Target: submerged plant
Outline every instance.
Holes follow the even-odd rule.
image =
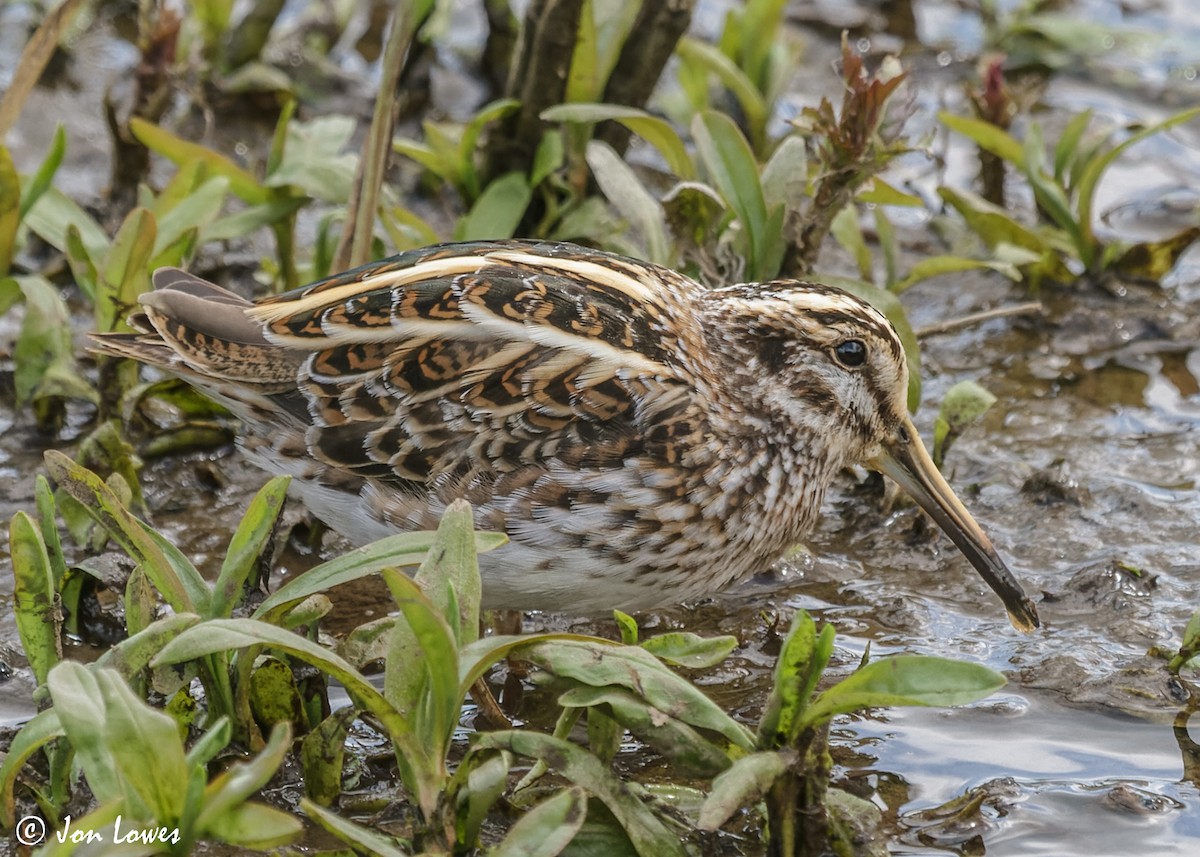
[[[832,652],[832,629],[817,634],[807,614],[798,614],[777,665],[775,686],[756,735],[666,664],[704,667],[723,660],[737,641],[672,632],[640,642],[634,620],[618,613],[623,643],[569,634],[480,637],[481,582],[475,552],[499,545],[503,536],[473,533],[471,509],[461,501],[450,506],[436,535],[406,533],[340,557],[295,578],[262,601],[249,618],[231,618],[249,573],[271,532],[287,481],[274,479],[252,503],[215,585],[207,585],[170,542],[131,515],[114,489],[59,454],[46,456],[56,480],[140,564],[124,595],[132,634],[89,667],[58,663],[54,588],[64,566],[58,542],[21,514],[11,524],[23,639],[53,705],[21,730],[0,770],[0,821],[11,826],[18,773],[33,754],[45,747],[53,777],[43,787],[29,782],[48,816],[58,819],[68,797],[70,759],[78,756],[100,805],[86,822],[98,824],[120,811],[147,823],[179,827],[185,841],[280,842],[295,834],[273,809],[252,832],[237,825],[260,809],[233,809],[232,793],[244,800],[278,766],[287,744],[285,729],[308,730],[300,754],[308,816],[357,849],[400,855],[403,845],[327,809],[339,793],[347,725],[360,712],[391,740],[401,781],[418,812],[405,840],[417,849],[463,853],[478,846],[480,830],[506,790],[516,754],[538,760],[511,798],[527,809],[499,846],[499,853],[522,854],[541,841],[553,841],[552,855],[571,842],[625,841],[638,855],[683,855],[678,818],[663,813],[645,789],[615,773],[609,765],[626,730],[655,751],[681,776],[716,778],[696,821],[697,830],[715,830],[734,812],[765,797],[772,854],[817,853],[791,850],[844,838],[838,810],[829,810],[825,728],[835,715],[876,706],[958,704],[986,695],[1004,680],[988,669],[935,658],[899,657],[873,662],[818,695],[815,689]],[[552,736],[521,728],[476,736],[456,767],[449,763],[464,700],[489,667],[506,657],[519,657],[535,667],[534,679],[552,690],[563,712]],[[350,662],[314,641],[315,622],[330,608],[324,589],[379,571],[400,611],[369,632],[386,640],[382,690]],[[288,663],[303,661],[344,686],[355,704],[341,712],[304,706]],[[143,749],[114,748],[113,735],[136,724],[145,733],[173,735],[155,769],[176,771],[168,784],[130,772]],[[244,773],[202,783],[204,764],[233,738],[264,752]],[[565,791],[533,786],[539,774],[552,768],[574,785]],[[177,742],[181,723],[208,729],[188,754]],[[166,714],[143,709],[139,695],[151,688],[169,698]],[[587,718],[588,748],[567,740],[580,718]],[[412,580],[394,569],[419,555],[425,557]],[[159,592],[175,613],[155,620],[155,600]],[[53,533],[52,506],[41,510],[42,527]],[[205,688],[201,698],[188,690],[193,677]],[[588,799],[604,804],[605,812],[588,812]],[[45,579],[36,599],[28,581]]]
[[[151,662],[158,666],[204,659],[234,649],[264,647],[311,664],[346,687],[357,707],[376,721],[394,745],[399,777],[416,805],[420,820],[412,832],[412,845],[425,850],[463,852],[475,846],[483,820],[503,792],[512,759],[485,738],[451,772],[449,752],[466,694],[492,665],[510,655],[524,657],[540,647],[576,644],[600,646],[608,652],[621,649],[614,643],[571,635],[479,636],[480,583],[469,505],[459,500],[448,508],[429,554],[412,580],[390,568],[381,571],[400,612],[390,629],[382,691],[344,659],[316,643],[256,618],[214,620],[194,625],[163,648]],[[397,846],[309,800],[303,805],[306,812],[335,835],[357,847],[388,853]],[[634,809],[627,796],[605,801],[636,844],[644,834],[660,845],[673,839],[647,809]],[[567,771],[567,776],[598,797],[626,794],[615,774],[596,772],[594,759],[577,778]],[[532,820],[510,831],[510,853],[518,853],[541,832]],[[582,816],[578,794],[573,799],[548,800],[539,814]],[[267,600],[271,610],[281,605],[278,593]],[[640,848],[640,854],[667,853]]]
[[[13,743],[0,771],[5,800],[0,807],[0,820],[10,829],[13,823],[12,780],[22,763],[42,745],[60,737],[77,761],[97,806],[78,820],[67,817],[61,830],[49,836],[42,855],[68,855],[82,842],[99,841],[111,846],[140,844],[142,853],[192,854],[198,841],[215,841],[252,849],[272,848],[290,842],[302,833],[301,821],[289,813],[248,799],[260,791],[281,765],[290,745],[291,729],[285,724],[278,725],[258,755],[209,778],[208,766],[228,745],[232,734],[228,720],[219,718],[186,750],[176,719],[144,703],[117,670],[65,661],[49,672],[47,686],[54,705],[26,724]]]
[[[1119,143],[1113,141],[1117,133],[1091,130],[1092,111],[1078,113],[1067,123],[1048,160],[1041,127],[1030,122],[1022,141],[998,126],[983,120],[941,113],[938,118],[950,129],[965,136],[1021,173],[1030,186],[1041,223],[1035,229],[1021,224],[1012,213],[969,192],[939,187],[940,196],[961,215],[969,227],[998,258],[1019,267],[1033,289],[1043,281],[1070,282],[1081,272],[1093,277],[1108,272],[1156,280],[1161,279],[1190,245],[1200,239],[1200,227],[1189,227],[1164,241],[1130,244],[1118,240],[1104,241],[1095,232],[1095,195],[1103,176],[1123,153],[1147,138],[1200,117],[1200,108],[1193,108],[1131,133]]]
[[[989,695],[1006,683],[1002,676],[983,666],[929,656],[894,656],[862,664],[853,674],[820,692],[816,689],[832,654],[834,631],[828,624],[818,633],[807,612],[796,613],[776,664],[772,691],[758,725],[754,751],[737,760],[713,781],[713,788],[700,811],[699,824],[702,829],[717,829],[742,808],[765,800],[769,855],[823,855],[829,853],[851,853],[853,832],[847,821],[847,796],[832,797],[829,786],[828,726],[835,716],[879,707],[963,705]]]
[[[1172,674],[1178,676],[1180,672],[1186,668],[1194,668],[1198,666],[1197,662],[1200,657],[1200,610],[1197,610],[1192,616],[1185,629],[1179,649],[1170,660],[1168,664],[1168,671]]]

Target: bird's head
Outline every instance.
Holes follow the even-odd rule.
[[[755,427],[781,443],[790,443],[811,456],[820,450],[834,468],[862,462],[897,481],[942,528],[1002,600],[1015,627],[1028,632],[1039,625],[1036,610],[980,528],[931,461],[907,411],[908,369],[904,348],[893,325],[872,305],[840,289],[792,280],[715,289],[706,296],[714,322],[705,329],[715,350],[729,358],[723,370],[737,376],[741,394],[751,406],[743,418],[762,423]]]

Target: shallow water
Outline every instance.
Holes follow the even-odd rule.
[[[840,780],[884,809],[894,854],[1081,855],[1182,855],[1200,849],[1200,747],[1200,725],[1175,726],[1184,698],[1149,650],[1173,648],[1200,596],[1200,253],[1192,251],[1161,288],[1126,284],[1108,290],[1079,288],[1044,293],[1045,314],[996,321],[923,341],[924,402],[916,421],[927,432],[944,391],[959,380],[976,379],[1000,398],[994,409],[956,444],[947,461],[947,476],[1040,606],[1043,629],[1026,636],[1011,629],[996,599],[947,539],[920,527],[911,505],[884,511],[877,492],[846,478],[831,492],[823,520],[802,555],[712,602],[642,616],[649,633],[666,628],[737,634],[744,644],[728,663],[701,680],[707,690],[742,717],[755,718],[769,688],[770,665],[762,614],[804,607],[839,630],[837,663],[850,670],[868,644],[875,655],[911,651],[969,659],[1005,671],[1011,683],[995,697],[964,709],[891,711],[837,722],[833,742]],[[1151,121],[1200,98],[1194,82],[1200,36],[1186,1],[1140,3],[1126,22],[1150,33],[1171,33],[1158,51],[1114,50],[1050,81],[1041,120],[1050,128],[1084,105],[1117,122]],[[240,509],[263,480],[229,450],[152,463],[145,475],[155,521],[203,567],[214,572]],[[1140,229],[1177,229],[1196,208],[1156,206],[1156,186],[1200,189],[1200,129],[1194,124],[1151,142],[1112,172],[1101,189],[1102,209],[1122,205],[1108,226],[1133,235]],[[957,99],[963,63],[982,39],[977,20],[945,3],[921,5],[918,29],[926,43],[910,59],[939,82],[918,98],[934,110],[943,98]],[[920,285],[903,297],[916,327],[1027,297],[1000,277],[962,275]],[[46,440],[3,404],[0,408],[0,517],[32,506],[32,484]],[[62,187],[74,195],[95,195],[104,185],[104,132],[84,124],[70,129],[75,144]],[[39,154],[47,130],[80,99],[96,96],[94,85],[42,92],[35,119],[13,143],[20,167]],[[0,659],[19,668],[0,689],[0,720],[16,723],[34,710],[14,626],[0,620]],[[378,615],[378,591],[339,592],[336,620],[344,628]],[[827,63],[836,42],[810,32],[804,78],[831,82]],[[942,177],[966,184],[975,172],[972,152],[951,140]],[[930,186],[940,168],[916,157],[900,165],[913,187]],[[90,54],[90,68],[119,69],[129,58],[117,48]],[[1077,3],[1074,14],[1111,23],[1116,4]],[[527,627],[602,627],[568,617],[534,615]],[[903,225],[911,247],[931,246],[920,217]],[[12,597],[5,545],[0,547],[0,597]],[[11,362],[0,345],[0,390],[11,391]],[[16,314],[0,319],[0,343],[11,342]],[[292,554],[284,560],[296,571],[314,559]],[[812,103],[812,91],[801,88],[791,104]],[[944,808],[965,797],[966,811]]]

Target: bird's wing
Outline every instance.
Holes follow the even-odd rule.
[[[503,472],[531,464],[556,461],[574,467],[617,467],[630,455],[677,456],[676,441],[695,418],[695,389],[681,354],[680,337],[698,340],[695,318],[675,308],[686,305],[689,296],[665,291],[700,288],[673,272],[566,245],[499,242],[444,246],[402,255],[242,309],[260,338],[227,322],[217,339],[235,342],[240,355],[270,345],[284,356],[266,362],[274,379],[280,366],[294,366],[295,388],[279,394],[285,408],[294,411],[296,392],[304,399],[311,423],[305,434],[311,455],[325,463],[379,479],[426,483],[465,469]]]

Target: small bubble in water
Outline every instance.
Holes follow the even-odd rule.
[[[943,50],[938,53],[936,58],[937,64],[941,67],[947,67],[953,60],[952,54],[948,51]]]
[[[240,157],[245,157],[249,151],[249,147],[243,142],[239,142],[235,144],[234,149],[235,153]]]
[[[1102,45],[1103,49],[1107,50],[1111,50],[1115,45],[1115,39],[1110,35],[1105,35],[1102,39]]]
[[[856,45],[856,49],[861,53],[867,53],[871,47],[871,43],[870,39],[864,37],[857,40]]]
[[[1194,81],[1197,76],[1197,70],[1195,66],[1187,66],[1182,70],[1182,74],[1185,80]]]

